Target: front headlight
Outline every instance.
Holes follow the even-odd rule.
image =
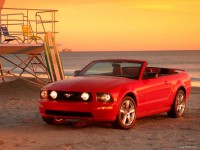
[[[87,101],[89,98],[90,97],[88,93],[85,92],[81,94],[81,98],[85,101]]]
[[[48,97],[48,91],[46,90],[41,90],[40,93],[40,98],[43,99],[47,99]]]
[[[97,100],[101,102],[108,102],[112,101],[112,98],[110,94],[106,93],[97,93]]]
[[[56,91],[51,91],[50,96],[52,99],[56,99],[58,95]]]

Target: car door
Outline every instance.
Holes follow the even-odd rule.
[[[170,81],[168,81],[166,77],[156,77],[158,78],[146,79],[142,80],[142,84],[143,88],[142,95],[144,98],[144,102],[142,108],[141,113],[147,113],[151,114],[152,113],[161,111],[165,109],[166,109],[169,97],[171,92],[172,84]]]

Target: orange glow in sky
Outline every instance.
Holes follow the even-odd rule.
[[[57,43],[61,43],[62,47],[71,49],[74,51],[88,50],[86,51],[123,50],[200,50],[200,0],[58,0],[54,1],[46,0],[28,0],[25,5],[23,0],[11,0],[6,0],[4,6],[4,7],[19,8],[29,8],[58,9],[59,11],[56,17],[59,22],[56,28],[59,33],[57,36]]]

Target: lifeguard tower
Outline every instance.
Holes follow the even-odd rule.
[[[55,42],[56,33],[56,23],[58,22],[55,17],[58,10],[36,9],[30,9],[8,8],[3,8],[3,1],[0,2],[0,25],[1,29],[0,40],[0,80],[6,81],[6,76],[13,76],[21,78],[26,80],[29,78],[24,78],[24,75],[35,78],[42,82],[53,82],[59,80],[64,79],[64,73],[57,46]],[[3,67],[9,64],[9,67]]]

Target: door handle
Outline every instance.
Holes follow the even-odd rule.
[[[168,83],[168,81],[164,81],[164,84],[167,85]]]

